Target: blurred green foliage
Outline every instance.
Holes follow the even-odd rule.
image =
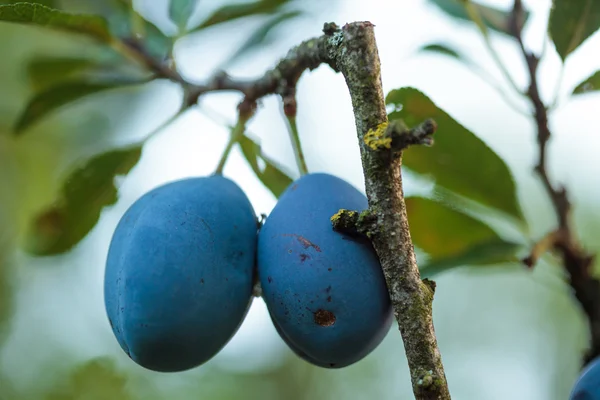
[[[556,50],[563,61],[579,46],[596,31],[600,25],[600,2],[593,0],[579,0],[575,1],[559,0],[554,0],[549,19],[549,33],[555,45]]]
[[[424,147],[416,147],[406,151],[402,164],[415,172],[432,176],[438,185],[490,207],[500,210],[522,222],[524,217],[516,196],[516,187],[511,173],[504,161],[479,138],[438,107],[425,95],[416,89],[410,88],[403,88],[389,92],[385,102],[397,108],[388,115],[390,120],[402,119],[410,126],[414,126],[428,118],[433,118],[439,127],[435,136],[435,145],[430,148]]]
[[[44,396],[44,400],[106,400],[110,399],[129,400],[133,399],[127,388],[127,378],[123,376],[123,373],[116,370],[113,361],[107,358],[97,358],[89,361],[75,369],[65,382],[60,383],[48,393]]]
[[[458,266],[476,265],[481,266],[518,261],[516,253],[524,244],[512,243],[504,240],[492,229],[484,223],[441,202],[423,197],[407,197],[406,201],[407,211],[411,228],[411,236],[414,244],[427,253],[429,260],[419,266],[424,275],[431,276],[446,269]]]
[[[512,35],[510,24],[510,11],[500,9],[482,4],[478,2],[472,2],[460,0],[429,0],[447,14],[458,20],[465,22],[472,22],[468,7],[471,7],[477,11],[486,27],[500,33],[508,35]],[[525,12],[523,21],[520,21],[521,25],[525,24],[529,16],[529,12]]]
[[[138,145],[128,149],[122,149],[100,154],[85,163],[80,169],[76,169],[64,182],[60,195],[55,201],[53,206],[34,218],[31,227],[31,235],[27,237],[25,248],[30,253],[39,256],[58,254],[69,251],[87,235],[99,221],[102,210],[107,206],[112,205],[117,202],[117,189],[114,183],[115,177],[119,175],[125,175],[137,164],[141,157],[142,149]]]

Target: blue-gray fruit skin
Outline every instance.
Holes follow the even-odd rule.
[[[568,400],[600,400],[600,357],[597,357],[586,366],[574,386],[570,396]]]
[[[342,208],[360,211],[368,207],[367,198],[347,182],[327,174],[307,174],[295,182],[284,192],[259,232],[257,262],[263,297],[275,326],[283,340],[298,356],[315,365],[326,368],[342,368],[361,360],[377,347],[388,332],[393,319],[393,313],[385,281],[378,258],[369,240],[340,233],[333,230],[330,218]]]
[[[254,211],[247,197],[237,185],[227,178],[216,176],[186,179],[166,184],[147,193],[135,202],[122,217],[114,233],[107,258],[104,287],[105,306],[112,329],[120,345],[133,361],[147,369],[163,372],[175,372],[194,368],[215,356],[233,336],[241,324],[251,303],[256,254],[257,224]]]

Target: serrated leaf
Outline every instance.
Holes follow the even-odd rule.
[[[74,73],[86,70],[97,63],[89,58],[69,57],[43,57],[34,59],[27,65],[27,72],[30,82],[33,87],[38,89],[64,80]]]
[[[441,54],[452,57],[456,59],[462,60],[463,56],[461,55],[455,50],[444,44],[432,43],[422,47],[417,51],[422,52],[431,52]]]
[[[44,6],[52,8],[59,8],[55,6],[57,5],[55,0],[30,0],[26,1],[20,0],[0,0],[0,4],[13,4],[26,2],[27,3],[32,3],[44,5]]]
[[[437,201],[422,197],[409,197],[405,199],[406,203],[411,236],[414,244],[427,253],[430,258],[426,268],[424,265],[421,269],[438,272],[455,267],[474,264],[481,265],[486,265],[515,260],[515,251],[520,247],[516,244],[508,242],[499,237],[497,233],[483,222]]]
[[[170,0],[169,9],[169,17],[175,24],[179,28],[180,32],[184,32],[187,26],[188,20],[195,10],[197,4],[197,0]]]
[[[85,34],[103,42],[110,42],[111,36],[106,20],[98,15],[72,14],[47,7],[41,4],[27,3],[16,3],[8,5],[0,5],[0,21],[27,24],[67,31]]]
[[[260,145],[248,137],[244,135],[238,140],[243,154],[252,169],[261,182],[278,198],[292,182],[293,180],[284,172],[274,162],[264,155],[262,153]],[[265,163],[265,168],[261,169],[259,165],[259,159]]]
[[[256,29],[231,57],[228,60],[227,64],[233,63],[246,54],[263,45],[267,42],[268,37],[272,30],[282,23],[288,20],[297,17],[303,13],[300,11],[292,11],[277,15],[267,21]]]
[[[47,391],[43,400],[92,400],[111,399],[130,400],[134,398],[128,387],[128,380],[125,373],[118,371],[113,360],[107,357],[98,357],[87,362],[77,367],[70,375],[66,381]]]
[[[587,78],[576,87],[573,91],[573,95],[577,95],[589,93],[595,91],[600,91],[600,69]]]
[[[549,34],[555,45],[557,51],[562,60],[563,60],[596,31],[600,28],[600,1],[596,0],[553,0],[552,7],[549,18]]]
[[[510,25],[510,12],[501,10],[490,6],[483,5],[471,0],[469,0],[470,5],[475,8],[481,17],[485,25],[492,30],[512,36],[512,33]],[[460,20],[472,22],[461,0],[429,0],[436,5],[447,14],[455,18]],[[521,26],[524,26],[529,16],[529,11],[524,11],[524,19],[521,23]]]
[[[104,207],[114,204],[117,200],[117,189],[114,181],[116,176],[125,175],[137,164],[141,156],[142,150],[140,146],[135,148],[116,150],[101,154],[91,159],[83,165],[72,172],[63,186],[59,197],[53,205],[39,214],[33,222],[29,232],[26,249],[30,253],[40,256],[54,255],[64,253],[70,250],[84,238],[94,227],[98,221]]]
[[[192,31],[197,31],[215,25],[254,15],[267,14],[271,14],[279,10],[280,7],[290,1],[288,0],[260,0],[250,3],[243,3],[227,5],[218,9],[195,29]]]
[[[435,143],[432,147],[416,146],[406,150],[403,156],[403,165],[418,173],[431,176],[438,185],[463,196],[506,213],[524,222],[524,217],[516,195],[516,187],[510,170],[502,159],[480,139],[445,112],[437,107],[426,95],[416,89],[408,87],[390,91],[386,98],[386,104],[395,106],[396,110],[388,114],[389,120],[402,119],[409,126],[414,126],[431,117],[436,121],[438,128],[434,136]]]
[[[121,87],[145,83],[147,80],[124,78],[119,80],[115,79],[104,82],[75,81],[59,83],[37,94],[30,100],[25,109],[20,116],[15,126],[15,132],[17,135],[42,118],[61,107],[74,102],[90,95],[104,91]]]

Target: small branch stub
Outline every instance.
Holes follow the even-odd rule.
[[[331,217],[333,229],[340,232],[352,235],[363,235],[370,238],[377,232],[377,219],[375,215],[368,210],[360,212],[341,209]]]
[[[433,119],[429,119],[416,127],[409,129],[403,120],[395,120],[378,125],[377,128],[369,130],[364,137],[364,141],[367,146],[374,151],[388,149],[394,153],[398,153],[412,145],[422,145],[431,146],[434,142],[432,136],[437,129],[437,125]]]
[[[530,269],[534,267],[537,262],[544,254],[553,249],[565,238],[564,232],[560,230],[556,230],[546,235],[533,246],[531,250],[529,255],[522,260],[522,263]]]

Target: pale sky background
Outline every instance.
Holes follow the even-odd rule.
[[[543,264],[531,274],[514,267],[496,268],[489,274],[472,274],[462,269],[439,277],[434,307],[435,325],[453,399],[526,400],[565,399],[577,371],[579,357],[586,340],[585,321],[560,282],[558,269]],[[122,182],[119,203],[105,211],[100,224],[71,255],[30,262],[31,268],[20,269],[17,319],[12,333],[0,358],[0,367],[22,388],[33,378],[39,380],[46,368],[68,368],[67,364],[110,353],[123,365],[143,375],[119,349],[106,320],[102,295],[104,261],[113,229],[128,206],[149,189],[178,178],[206,175],[214,170],[227,139],[227,128],[193,109],[146,144],[141,164]],[[319,33],[324,22],[372,21],[376,28],[385,91],[411,85],[426,93],[435,103],[482,138],[505,159],[515,174],[522,203],[536,238],[553,227],[552,210],[531,170],[535,157],[533,123],[508,107],[493,89],[459,63],[439,56],[414,54],[416,49],[427,42],[446,42],[468,54],[496,77],[500,77],[478,34],[469,25],[453,23],[425,0],[341,0],[339,4],[323,6],[322,10],[279,31],[283,39],[230,71],[235,76],[255,77],[271,66],[294,45]],[[347,180],[363,191],[363,179],[350,100],[343,79],[324,66],[303,76],[298,87],[299,127],[309,171],[326,171]],[[564,103],[550,121],[554,135],[549,152],[551,177],[565,183],[586,216],[577,215],[582,233],[600,227],[600,165],[595,158],[600,146],[598,127],[599,95],[587,95]],[[257,299],[238,334],[211,363],[225,369],[273,368],[287,349],[275,332],[262,301]],[[204,80],[243,36],[216,30],[182,39],[175,50],[180,69],[190,80]],[[375,361],[380,399],[412,398],[401,338],[394,324],[385,342],[366,359]],[[297,175],[278,98],[267,98],[249,127],[250,136],[260,139],[266,153]],[[148,89],[151,94],[124,131],[141,138],[177,110],[179,91],[173,85],[161,82]],[[259,213],[268,213],[275,203],[273,196],[258,182],[236,148],[224,171],[242,187]],[[570,57],[565,70],[562,94],[568,93],[578,83],[600,67],[600,37],[597,33]],[[524,3],[534,13],[526,31],[526,44],[538,52],[541,48],[550,1],[531,0]],[[500,36],[494,43],[519,85],[526,82],[525,68],[515,45]],[[559,73],[559,59],[549,42],[548,55],[540,70],[541,91],[546,99],[552,98]],[[204,98],[200,105],[216,110],[233,123],[238,94],[219,94]],[[202,367],[182,374],[153,376],[154,384],[162,390],[202,378]],[[167,1],[141,0],[135,3],[165,29],[173,29],[165,18]],[[344,398],[374,398],[370,387]],[[352,368],[321,373],[342,378],[352,373]],[[511,0],[494,0],[485,3],[508,8]],[[65,365],[56,365],[56,354],[67,354]],[[220,2],[201,0],[200,8],[214,7]],[[404,183],[408,195],[416,186],[409,179]],[[514,98],[525,109],[530,105]]]

